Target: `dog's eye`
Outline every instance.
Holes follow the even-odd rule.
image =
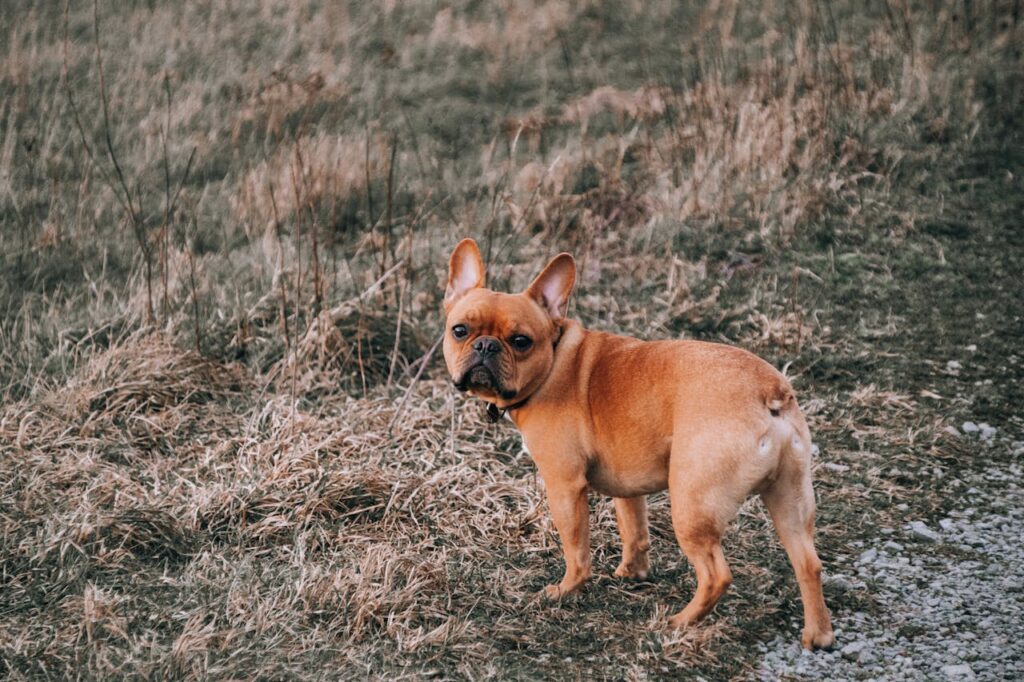
[[[510,340],[513,347],[517,350],[524,351],[530,348],[533,342],[529,337],[522,335],[515,335]]]
[[[452,334],[455,339],[463,339],[467,337],[469,332],[467,327],[463,324],[459,324],[452,327]]]

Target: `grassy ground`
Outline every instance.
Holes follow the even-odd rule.
[[[610,501],[592,500],[596,580],[583,594],[552,606],[534,595],[561,573],[561,558],[540,482],[511,424],[484,425],[481,408],[456,396],[430,348],[440,328],[439,300],[448,249],[464,235],[481,241],[497,288],[522,286],[552,252],[570,249],[582,264],[573,313],[587,325],[652,338],[687,336],[738,343],[789,369],[821,450],[819,542],[826,569],[847,566],[880,528],[937,516],[961,491],[944,474],[1001,454],[974,449],[947,428],[970,418],[1021,434],[1022,242],[1021,36],[1014,3],[634,3],[570,2],[329,5],[266,1],[251,4],[114,2],[63,8],[15,2],[0,24],[0,665],[8,677],[219,677],[400,676],[567,678],[738,677],[754,674],[754,646],[783,630],[798,638],[800,610],[795,582],[760,503],[748,503],[726,541],[735,585],[705,626],[677,634],[663,625],[694,589],[693,576],[674,542],[664,494],[652,497],[653,576],[626,585],[609,577],[619,555]],[[832,610],[880,611],[870,591],[826,588]]]

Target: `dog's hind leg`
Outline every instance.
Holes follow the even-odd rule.
[[[650,568],[648,552],[650,547],[646,500],[644,496],[629,498],[613,498],[619,532],[623,547],[622,561],[613,574],[619,577],[642,579],[647,577]]]
[[[702,619],[712,610],[731,583],[731,572],[722,552],[719,536],[711,534],[703,535],[704,530],[697,527],[676,532],[684,552],[696,571],[698,584],[695,595],[684,609],[670,618],[669,622],[672,627],[683,627],[691,625]]]
[[[805,620],[801,643],[808,649],[831,647],[834,639],[829,613],[824,601],[821,578],[822,565],[813,543],[815,502],[810,473],[810,437],[801,419],[797,426],[798,433],[782,449],[778,475],[769,488],[761,495],[772,518],[783,546],[795,571],[804,608]]]
[[[685,445],[677,440],[673,445],[672,460],[669,478],[669,489],[673,526],[680,546],[696,573],[697,587],[694,596],[684,609],[670,618],[670,625],[677,627],[689,626],[707,615],[730,586],[732,575],[721,546],[721,538],[728,524],[738,511],[738,500],[742,502],[742,494],[738,495],[731,490],[729,481],[715,481],[719,477],[711,468],[700,464],[712,461],[697,443]]]

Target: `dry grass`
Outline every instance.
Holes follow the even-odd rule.
[[[694,580],[675,543],[663,494],[651,498],[654,576],[634,585],[610,578],[619,550],[611,504],[592,501],[596,580],[582,595],[551,605],[535,595],[562,570],[558,544],[538,476],[511,425],[483,426],[479,409],[455,395],[430,349],[440,330],[439,299],[448,248],[467,233],[480,239],[496,289],[523,286],[552,252],[572,249],[581,267],[573,313],[591,327],[652,337],[697,336],[741,344],[789,367],[822,451],[820,537],[826,565],[844,565],[875,528],[900,523],[899,501],[926,516],[944,504],[930,476],[968,465],[966,449],[945,428],[967,400],[886,344],[934,344],[924,284],[906,303],[890,292],[916,281],[904,272],[941,271],[946,255],[929,229],[956,233],[981,202],[974,194],[995,172],[964,178],[942,170],[1010,127],[1020,31],[1004,2],[975,2],[967,29],[959,2],[923,7],[898,1],[867,9],[856,3],[604,3],[598,2],[329,4],[267,0],[242,6],[196,0],[185,3],[99,6],[97,37],[89,7],[71,7],[66,28],[58,9],[17,5],[0,31],[0,670],[11,679],[63,677],[241,678],[382,677],[631,679],[752,676],[754,646],[783,630],[796,638],[799,602],[792,575],[760,503],[747,503],[727,540],[736,586],[706,626],[681,633],[665,629],[666,616],[689,599]],[[827,593],[834,609],[877,609],[866,590]],[[102,122],[96,44],[104,62],[112,123]],[[127,212],[115,160],[133,197]],[[154,294],[154,319],[147,320],[147,281]]]
[[[352,398],[336,392],[323,394],[312,412],[300,408],[283,388],[267,394],[239,366],[220,366],[168,344],[159,336],[143,336],[95,357],[69,380],[67,388],[4,409],[0,419],[4,489],[4,659],[11,674],[34,676],[47,671],[95,670],[107,675],[288,676],[323,666],[420,675],[433,669],[453,676],[565,675],[565,656],[606,671],[683,670],[697,663],[710,670],[732,666],[749,629],[778,627],[798,612],[795,586],[761,505],[747,504],[727,542],[737,575],[736,590],[706,627],[681,634],[664,629],[666,614],[685,600],[694,583],[674,542],[664,495],[652,503],[656,574],[637,586],[608,578],[619,552],[610,502],[594,501],[594,544],[598,578],[584,595],[552,607],[535,594],[561,570],[557,538],[545,508],[542,486],[509,424],[483,429],[476,410],[461,405],[444,379],[425,380],[388,432],[398,401],[384,396]],[[821,529],[827,557],[835,543],[887,515],[862,508],[865,497],[900,498],[913,492],[887,477],[872,446],[901,447],[892,437],[906,428],[945,452],[939,423],[920,423],[907,398],[867,386],[850,394],[848,407],[827,415],[808,405],[819,442],[830,443],[828,460],[854,466],[855,475],[819,471],[825,510]],[[860,447],[844,452],[830,434],[851,434]]]
[[[319,135],[302,139],[293,146],[279,149],[273,158],[266,160],[246,173],[231,201],[240,223],[249,227],[248,231],[257,235],[273,229],[276,222],[293,219],[299,210],[308,210],[316,213],[337,211],[338,207],[327,202],[343,203],[352,199],[359,200],[364,196],[367,182],[379,181],[387,175],[389,157],[388,143],[382,134],[370,137],[344,137]]]

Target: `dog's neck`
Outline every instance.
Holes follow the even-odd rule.
[[[495,403],[489,403],[486,409],[486,413],[489,421],[495,423],[501,419],[506,413],[510,413],[523,407],[530,401],[533,396],[543,388],[550,376],[550,370],[548,375],[538,388],[522,399],[512,404],[499,408]],[[566,322],[557,326],[556,332],[552,342],[552,346],[554,357],[552,363],[552,371],[557,361],[559,343],[565,331],[565,325],[570,323]]]
[[[577,360],[577,352],[587,332],[579,322],[572,320],[564,320],[560,325],[557,335],[553,341],[554,356],[551,367],[543,382],[529,395],[517,403],[501,408],[494,406],[488,407],[489,414],[493,407],[500,417],[503,413],[508,413],[512,420],[518,425],[520,417],[535,403],[547,399],[544,394],[558,375],[571,370],[568,366]]]

